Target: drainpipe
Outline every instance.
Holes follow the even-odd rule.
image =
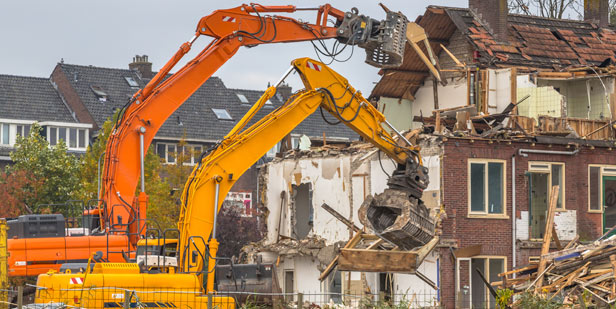
[[[572,156],[577,154],[579,152],[579,148],[572,151],[559,151],[545,150],[525,149],[518,149],[518,154],[523,157],[528,157],[528,153],[535,154],[545,154],[564,155],[568,155]]]
[[[512,181],[512,269],[515,269],[517,264],[516,259],[516,237],[517,233],[516,220],[517,216],[516,207],[516,185],[515,178],[516,174],[515,153],[512,156],[512,173],[511,177]],[[513,277],[516,278],[516,274],[514,272]]]

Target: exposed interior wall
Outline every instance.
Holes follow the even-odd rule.
[[[309,226],[308,237],[322,237],[327,245],[339,242],[347,242],[351,234],[349,228],[320,207],[324,202],[361,228],[362,226],[357,217],[358,210],[367,195],[379,193],[386,189],[388,176],[395,168],[396,164],[384,154],[379,161],[378,153],[371,150],[361,150],[353,153],[345,153],[334,156],[314,157],[304,157],[296,159],[275,160],[262,167],[264,175],[260,180],[268,183],[260,186],[265,189],[267,216],[267,233],[266,244],[274,244],[278,238],[278,234],[290,237],[295,227],[293,221],[311,215],[294,208],[303,206],[298,204],[299,199],[308,199],[303,192],[309,192],[308,188],[312,188],[312,196],[311,200],[313,225]],[[317,291],[326,292],[332,288],[327,281],[320,283],[317,278],[323,268],[322,261],[313,257],[296,254],[292,256],[282,256],[280,265],[277,270],[280,283],[284,287],[285,270],[293,270],[295,290],[306,293]],[[440,161],[438,144],[422,145],[423,162],[429,169],[430,184],[424,194],[427,207],[437,207],[440,203]],[[341,272],[340,277],[344,291],[352,293],[360,292],[366,287],[373,293],[379,293],[379,274]],[[427,294],[430,288],[414,275],[394,275],[394,281],[396,285],[395,294],[414,293],[421,295]],[[420,267],[420,271],[437,283],[436,252]],[[274,256],[268,260],[277,260]],[[298,232],[297,237],[303,236]],[[294,189],[297,194],[293,195]]]
[[[609,106],[608,108],[610,94],[614,93],[614,82],[613,78],[591,78],[589,79],[559,80],[538,79],[537,83],[540,87],[547,86],[552,86],[561,94],[566,97],[567,116],[576,118],[597,119],[610,118]]]
[[[437,85],[439,109],[443,109],[467,105],[467,83],[465,78],[452,78],[447,80],[447,86]],[[418,90],[415,95],[415,99],[413,102],[413,112],[412,116],[419,116],[422,114],[427,117],[431,116],[434,109],[434,99],[433,82],[431,78],[426,78],[424,83]],[[413,128],[421,127],[421,123],[414,123]]]
[[[405,131],[410,129],[413,127],[412,118],[410,115],[413,115],[412,108],[413,104],[410,100],[404,99],[381,97],[378,104],[379,111],[384,114],[386,118],[394,127],[400,131]]]
[[[511,101],[511,69],[488,69],[488,112],[491,114],[500,113],[508,106]]]
[[[520,100],[527,95],[531,95],[529,97],[518,105],[518,114],[523,116],[537,118],[541,115],[546,115],[554,117],[561,117],[562,104],[564,104],[564,97],[554,87],[547,85],[538,86],[530,80],[530,75],[518,75],[517,80],[517,99]]]

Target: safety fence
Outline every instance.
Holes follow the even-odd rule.
[[[339,309],[352,308],[441,308],[436,295],[432,293],[422,294],[415,293],[397,294],[391,294],[381,293],[377,294],[365,293],[358,294],[348,293],[263,293],[241,292],[218,292],[214,294],[203,294],[199,291],[192,289],[141,289],[137,290],[119,287],[109,288],[95,288],[75,289],[63,287],[36,288],[36,303],[32,303],[35,295],[22,295],[23,289],[0,290],[8,295],[8,301],[0,304],[0,308],[26,308],[47,309],[70,308],[204,308],[244,308],[248,309],[267,308],[308,308],[312,309],[323,308]],[[26,289],[36,287],[27,285]]]

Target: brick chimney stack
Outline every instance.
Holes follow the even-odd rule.
[[[597,25],[602,28],[609,26],[609,9],[608,0],[584,0],[584,20],[591,22]]]
[[[140,74],[142,78],[148,79],[153,77],[152,68],[152,63],[148,61],[148,56],[146,55],[135,55],[137,56],[133,57],[133,62],[129,64],[129,69],[132,70],[136,71]]]
[[[489,29],[486,29],[491,32],[498,41],[503,42],[508,42],[507,34],[508,34],[507,26],[508,12],[507,0],[469,0],[469,7],[481,20]]]

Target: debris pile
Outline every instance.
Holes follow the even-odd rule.
[[[608,232],[602,238],[588,245],[578,244],[577,237],[573,240],[562,250],[542,255],[540,261],[511,271],[499,274],[503,281],[492,282],[492,286],[499,288],[508,288],[519,294],[526,292],[532,292],[551,300],[556,300],[566,305],[578,305],[584,308],[591,306],[602,307],[612,306],[616,301],[616,235],[606,237],[612,233]],[[545,269],[540,272],[541,262],[545,262]],[[508,277],[515,274],[515,278]]]

